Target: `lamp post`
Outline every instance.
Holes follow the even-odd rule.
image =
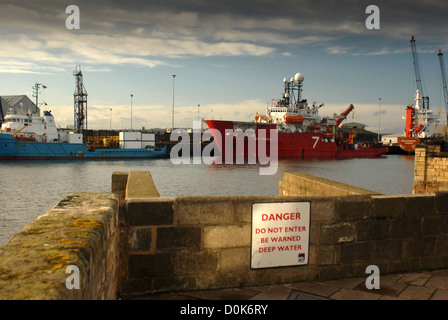
[[[174,101],[175,85],[175,79],[176,75],[174,74],[172,75],[173,79],[173,95],[172,112],[172,132],[174,129]]]
[[[381,98],[378,98],[379,102],[378,120],[379,125],[378,130],[378,142],[380,142],[380,133],[381,129],[380,122],[381,124],[380,120],[381,116],[380,118],[381,113],[380,106],[381,102]]]
[[[112,108],[110,108],[110,130],[111,130],[112,116]]]
[[[133,98],[133,94],[129,95],[131,96],[131,132],[132,130],[132,126],[133,128],[132,123],[132,110]]]

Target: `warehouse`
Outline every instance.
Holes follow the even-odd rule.
[[[38,113],[39,115],[40,110],[36,106],[26,95],[13,95],[11,96],[0,96],[0,123],[2,123],[4,118],[8,113],[23,114],[31,114]]]

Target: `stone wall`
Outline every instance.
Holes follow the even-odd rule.
[[[431,194],[391,196],[381,195],[359,190],[346,194],[347,186],[338,185],[339,195],[328,196],[323,194],[266,197],[248,196],[204,197],[160,197],[149,172],[116,172],[112,178],[112,189],[115,193],[100,194],[82,193],[69,195],[51,210],[13,236],[6,245],[0,248],[0,299],[113,299],[149,293],[273,284],[293,282],[365,277],[366,266],[377,265],[382,274],[448,268],[448,192],[438,192]],[[257,203],[288,202],[310,202],[309,263],[303,266],[251,269],[252,204]],[[67,289],[66,282],[71,274],[65,271],[72,266],[77,266],[80,276],[80,289]],[[289,185],[301,185],[303,182],[294,182],[289,178],[304,179],[308,185],[329,183],[321,179],[303,175],[285,175]],[[330,183],[331,189],[338,183]],[[323,186],[314,192],[322,192]],[[286,186],[282,181],[280,190]]]
[[[448,191],[448,152],[441,152],[441,145],[418,145],[415,151],[414,180],[413,194],[430,193],[440,191]]]
[[[128,270],[122,293],[124,296],[160,292],[220,288],[307,281],[337,279],[364,276],[367,265],[378,265],[382,274],[435,269],[448,267],[448,193],[439,193],[431,195],[387,196],[383,195],[352,195],[328,197],[292,196],[266,197],[239,196],[217,197],[187,197],[171,198],[147,197],[126,201],[126,219],[129,229],[127,266]],[[254,202],[282,202],[286,201],[309,201],[311,205],[309,264],[302,266],[261,269],[251,269],[251,209]]]
[[[368,195],[379,194],[379,193],[350,185],[326,179],[298,172],[284,172],[283,179],[279,181],[279,196],[313,196],[317,195],[322,196],[336,196],[359,195]]]
[[[108,193],[104,194],[78,193],[69,195],[47,213],[41,216],[12,237],[5,246],[0,247],[0,300],[43,299],[47,300],[72,299],[116,299],[122,281],[119,277],[120,238],[118,230],[118,219],[119,199],[117,195]],[[79,273],[78,282],[74,277]],[[68,287],[65,283],[70,277]],[[73,287],[79,282],[79,288]]]

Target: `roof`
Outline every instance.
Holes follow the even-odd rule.
[[[8,114],[11,108],[15,111],[22,113],[32,112],[33,113],[39,111],[34,102],[27,97],[29,96],[23,95],[6,95],[4,96],[0,96],[0,122],[6,114]]]
[[[342,123],[342,127],[350,128],[354,128],[355,127],[364,129],[366,126],[366,125],[361,123],[355,122],[347,122],[343,124]]]

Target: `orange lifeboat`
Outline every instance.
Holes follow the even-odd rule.
[[[291,115],[286,115],[285,118],[285,122],[288,123],[303,123],[304,119],[302,115],[293,116]]]
[[[19,136],[15,136],[15,137],[18,141],[25,142],[31,142],[37,140],[33,137],[29,137],[21,135]]]
[[[310,130],[319,130],[321,129],[321,125],[320,124],[317,124],[313,125],[309,125],[308,128]]]

